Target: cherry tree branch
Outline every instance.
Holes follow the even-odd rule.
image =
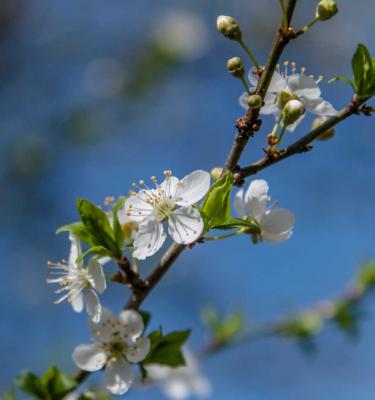
[[[326,131],[332,128],[352,115],[359,113],[359,109],[369,98],[358,100],[354,95],[352,102],[339,111],[337,115],[331,118],[317,128],[313,130],[289,146],[280,151],[280,156],[277,158],[273,158],[268,155],[254,163],[248,166],[241,168],[235,175],[235,179],[238,184],[241,184],[245,178],[254,175],[260,171],[293,155],[309,151],[312,147],[308,147],[311,143]]]

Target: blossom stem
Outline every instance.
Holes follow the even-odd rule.
[[[258,70],[260,69],[260,65],[255,57],[246,44],[242,38],[239,42],[242,47],[248,55],[254,64],[255,66]]]
[[[249,87],[244,77],[242,76],[240,79],[244,86],[246,91],[247,92],[249,96],[251,96],[251,92]]]
[[[275,151],[278,149],[284,135],[286,130],[286,126],[284,125],[282,128],[281,132],[278,138],[278,141],[273,148],[274,152]]]
[[[282,113],[281,113],[275,124],[273,129],[271,133],[271,136],[275,137],[279,128],[281,122],[283,117]]]
[[[202,238],[205,240],[212,241],[220,240],[232,237],[238,235],[242,234],[244,232],[240,230],[237,230],[237,231],[229,233],[229,234],[222,235],[220,236],[206,237]]]
[[[309,29],[319,21],[319,18],[316,18],[313,20],[308,24],[302,28],[299,32],[303,33],[307,31]]]

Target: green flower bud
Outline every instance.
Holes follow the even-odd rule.
[[[333,127],[332,127],[321,134],[316,140],[326,141],[330,139],[335,135],[335,131]],[[328,118],[323,116],[317,118],[313,121],[311,129],[314,130],[318,128],[324,123],[328,120]]]
[[[329,19],[333,17],[338,11],[337,3],[333,0],[321,0],[318,4],[316,10],[316,18],[320,20],[320,21],[324,21]]]
[[[234,58],[229,59],[227,63],[227,69],[230,74],[237,78],[242,78],[244,75],[244,71],[245,69],[244,64],[241,58],[237,57],[232,57]]]
[[[219,167],[216,167],[212,169],[210,173],[211,177],[214,181],[218,180],[221,176],[223,171],[223,168]]]
[[[298,100],[298,96],[286,91],[282,91],[278,93],[278,106],[280,110],[283,110],[285,106],[287,103],[288,102],[293,99]]]
[[[263,100],[262,100],[261,96],[255,94],[250,96],[247,102],[250,108],[254,109],[258,109],[261,108],[262,104],[263,104]]]
[[[232,40],[240,41],[242,38],[242,33],[240,27],[235,19],[229,16],[219,16],[217,19],[217,27],[218,31],[222,33],[225,37],[227,37]]]
[[[296,122],[304,113],[305,112],[305,108],[302,102],[298,100],[294,99],[288,101],[285,106],[283,110],[283,121],[285,126],[288,126]]]

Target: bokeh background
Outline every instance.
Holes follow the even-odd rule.
[[[124,1],[74,0],[55,2],[44,0],[2,0],[0,4],[0,179],[1,201],[0,213],[2,270],[0,285],[0,389],[10,388],[18,371],[27,368],[39,373],[55,362],[67,372],[74,372],[71,349],[88,339],[86,315],[76,315],[67,304],[53,305],[53,288],[46,285],[46,261],[66,258],[69,246],[66,235],[54,236],[56,227],[76,220],[75,199],[79,196],[100,204],[105,196],[126,194],[133,180],[161,174],[164,169],[172,169],[180,178],[194,169],[209,169],[223,163],[233,139],[235,119],[243,113],[237,102],[243,88],[226,73],[225,63],[230,56],[243,55],[239,46],[216,33],[215,22],[217,14],[232,15],[240,21],[248,43],[261,61],[265,60],[280,13],[278,1],[235,0]],[[152,326],[163,325],[166,330],[193,328],[190,348],[200,349],[206,336],[199,315],[203,305],[213,305],[223,312],[239,309],[246,314],[249,325],[298,311],[322,299],[336,296],[344,290],[361,262],[375,256],[374,242],[375,150],[373,119],[354,116],[338,128],[336,137],[328,143],[317,143],[314,151],[288,160],[259,174],[270,182],[272,196],[296,214],[297,221],[293,237],[286,244],[253,246],[247,237],[199,246],[185,253],[143,306],[154,314]],[[371,400],[375,397],[375,319],[370,307],[359,340],[353,341],[333,329],[324,332],[318,339],[318,353],[308,358],[292,341],[277,339],[262,340],[229,350],[207,360],[202,367],[213,384],[213,399],[344,399]],[[375,52],[373,0],[340,1],[340,14],[329,22],[318,24],[302,38],[289,46],[284,58],[306,67],[309,74],[330,76],[350,74],[350,58],[358,42],[364,42]],[[340,83],[332,85],[322,83],[325,96],[339,109],[349,100],[350,88]],[[248,163],[261,157],[266,134],[274,120],[265,119],[265,130],[252,141],[243,155],[242,162]],[[103,302],[118,312],[128,296],[126,288],[113,284],[103,297]],[[300,0],[293,26],[301,27],[312,19],[316,1]],[[165,398],[157,388],[147,392],[130,391],[128,399]],[[303,124],[288,140],[306,132],[312,119],[306,118]],[[147,273],[155,259],[141,264],[141,271]]]

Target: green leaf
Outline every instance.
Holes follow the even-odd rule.
[[[77,384],[75,380],[71,378],[59,371],[57,367],[54,366],[47,370],[47,371],[40,379],[40,383],[44,386],[45,390],[50,394],[52,400],[61,400],[77,386]]]
[[[42,400],[61,400],[69,393],[76,388],[77,384],[76,381],[59,371],[58,368],[53,366],[47,370],[47,371],[40,379],[34,374],[27,371],[22,373],[17,377],[16,382],[20,389],[27,393],[31,394],[34,398]]]
[[[138,310],[138,312],[141,316],[143,320],[144,326],[144,331],[146,330],[149,324],[151,317],[151,313],[146,311],[140,310]]]
[[[98,207],[86,200],[82,199],[77,199],[77,208],[81,218],[81,220],[92,237],[94,237],[94,242],[90,245],[98,246],[102,246],[107,249],[116,257],[121,256],[122,252],[121,248],[119,247],[117,243],[107,215]]]
[[[70,232],[76,236],[77,238],[86,243],[92,246],[95,246],[96,241],[95,236],[93,236],[83,223],[79,221],[68,225],[65,225],[61,227],[56,230],[56,234],[58,234],[62,232]]]
[[[111,255],[113,255],[111,251],[110,251],[106,248],[102,246],[95,246],[93,247],[92,247],[85,252],[80,255],[77,259],[77,263],[79,263],[88,255],[93,254],[99,257],[113,256]]]
[[[37,399],[46,400],[46,394],[43,386],[36,375],[28,371],[23,371],[16,379],[16,383],[23,391],[32,395]]]
[[[184,345],[190,334],[190,330],[172,332],[164,336],[161,329],[153,332],[149,335],[151,343],[151,349],[147,357],[141,364],[144,365],[154,363],[176,367],[185,365],[185,360],[182,351],[182,346]]]
[[[360,331],[359,327],[359,323],[362,316],[359,302],[355,301],[356,302],[344,300],[336,306],[335,314],[333,318],[333,322],[336,323],[337,327],[341,330],[349,335],[354,338],[358,337]]]
[[[365,45],[359,44],[353,56],[352,61],[352,67],[356,92],[359,97],[371,96],[374,84],[375,78],[373,65],[373,61],[368,50]]]
[[[369,263],[362,266],[358,275],[358,283],[362,285],[364,289],[364,290],[368,290],[369,288],[373,288],[375,285],[375,266],[373,263]]]
[[[120,198],[113,208],[113,227],[114,237],[118,247],[122,248],[124,241],[124,234],[120,223],[118,217],[118,213],[119,211],[123,206],[125,199],[126,198]]]
[[[231,211],[230,195],[234,181],[232,173],[228,171],[225,175],[216,181],[211,187],[201,207],[201,212],[205,220],[206,226],[206,230],[208,230],[214,226],[224,224],[226,220],[230,217]]]

